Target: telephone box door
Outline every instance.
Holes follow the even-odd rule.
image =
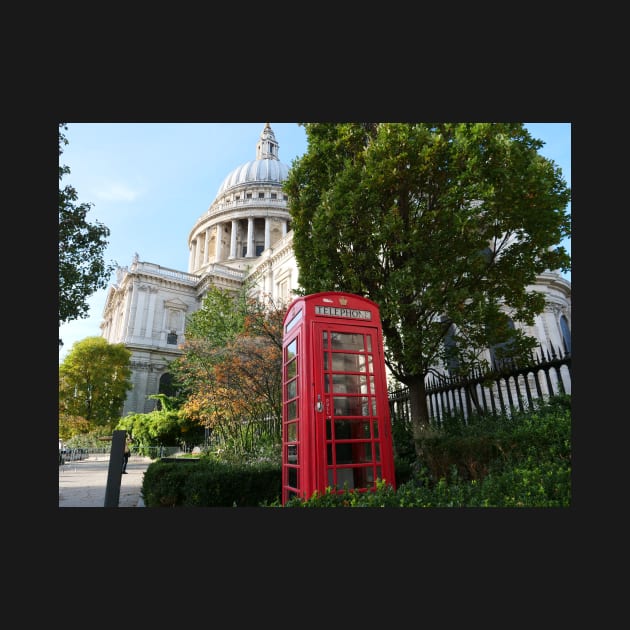
[[[316,403],[321,399],[321,406],[316,404],[316,430],[316,452],[320,454],[316,485],[321,489],[330,487],[337,491],[374,489],[377,478],[394,485],[394,472],[388,399],[379,329],[375,327],[350,325],[329,321],[313,323],[313,372]]]

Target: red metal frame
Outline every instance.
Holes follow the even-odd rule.
[[[375,490],[378,478],[395,487],[395,475],[381,323],[378,306],[370,300],[353,294],[338,292],[323,292],[297,298],[291,304],[283,321],[283,404],[282,501],[283,505],[294,495],[307,500],[316,490],[322,495],[328,486],[341,493],[346,488],[361,492]]]

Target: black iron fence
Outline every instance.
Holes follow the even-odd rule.
[[[430,423],[441,424],[446,416],[460,416],[466,419],[473,414],[509,414],[516,409],[523,411],[531,406],[535,400],[543,400],[556,395],[571,393],[571,354],[566,351],[556,350],[546,351],[542,347],[531,354],[530,360],[520,364],[513,360],[503,359],[500,364],[496,362],[486,370],[479,369],[466,376],[430,376],[426,382],[426,392]],[[409,421],[410,415],[408,387],[389,390],[389,402],[392,421]]]

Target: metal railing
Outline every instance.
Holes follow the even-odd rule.
[[[541,346],[539,351],[534,352],[527,363],[519,364],[515,360],[505,359],[485,370],[476,370],[465,376],[432,376],[425,383],[430,422],[440,425],[446,416],[459,415],[466,419],[472,415],[502,414],[509,415],[516,409],[523,411],[533,405],[535,400],[543,400],[556,395],[571,393],[571,353],[559,350],[545,351]],[[409,389],[403,386],[389,391],[389,403],[392,420],[408,421],[410,417]]]
[[[90,459],[95,457],[99,458],[101,457],[106,458],[110,456],[111,447],[111,443],[106,443],[102,446],[85,448],[66,448],[59,451],[59,466],[73,462]],[[147,457],[151,459],[155,459],[172,456],[179,453],[189,452],[193,447],[185,449],[179,446],[134,446],[131,451],[131,457]]]

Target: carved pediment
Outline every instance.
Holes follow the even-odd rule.
[[[185,312],[188,311],[189,306],[184,302],[178,298],[167,300],[164,301],[164,309],[171,309],[183,311]]]

